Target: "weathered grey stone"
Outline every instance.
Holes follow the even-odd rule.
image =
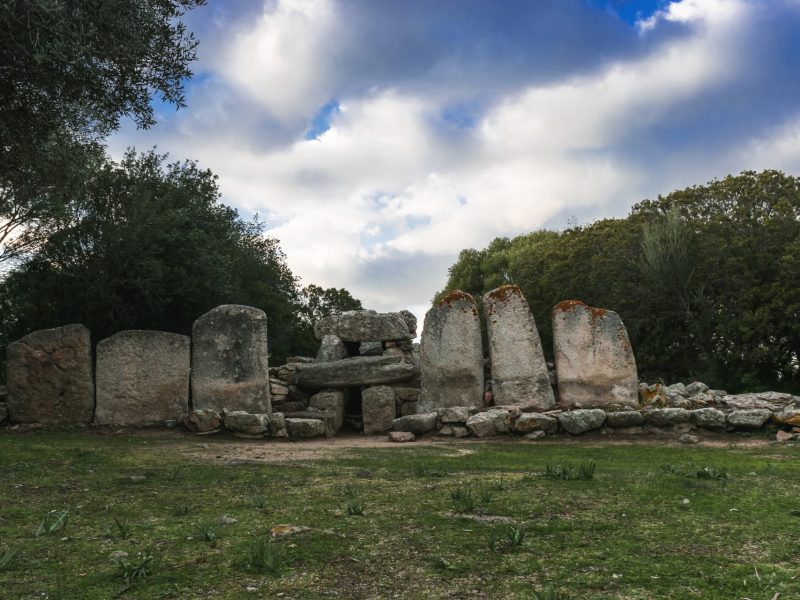
[[[696,409],[708,407],[713,407],[716,403],[716,398],[712,395],[706,392],[693,395],[688,398],[688,402],[691,408]]]
[[[306,406],[307,406],[306,402],[296,401],[285,401],[272,408],[275,410],[279,410],[282,412],[295,412],[305,410]]]
[[[704,394],[709,391],[709,386],[701,382],[695,381],[686,386],[685,391],[685,395],[690,398],[699,394]]]
[[[310,408],[306,410],[293,412],[289,413],[289,412],[284,413],[285,419],[311,419],[320,420],[325,422],[327,435],[332,436],[336,430],[336,422],[337,416],[335,411]]]
[[[466,423],[470,415],[468,407],[445,407],[437,409],[440,420],[444,423]]]
[[[332,390],[324,390],[312,395],[309,401],[309,408],[326,411],[332,411],[335,416],[333,423],[333,431],[338,431],[342,426],[344,419],[346,397],[343,390],[330,389]]]
[[[316,338],[321,340],[325,335],[332,334],[347,342],[364,342],[409,339],[413,338],[405,321],[398,313],[380,313],[370,310],[356,310],[328,316],[323,318],[314,325],[314,331]]]
[[[426,314],[422,336],[420,362],[422,382],[418,409],[422,412],[429,412],[441,407],[456,406],[483,407],[484,383],[484,369],[480,325],[475,302],[471,295],[458,291],[450,293],[435,307]]]
[[[283,385],[277,384],[270,382],[270,388],[272,397],[275,398],[276,396],[288,398],[289,389],[287,385]]]
[[[554,406],[555,400],[537,328],[531,311],[519,287],[515,285],[505,285],[484,295],[483,303],[487,326],[488,342],[491,360],[491,374],[494,405],[517,405],[531,407],[541,411],[549,410]]]
[[[298,365],[294,373],[294,384],[310,388],[331,388],[365,385],[377,385],[402,381],[406,381],[414,377],[414,367],[400,358],[392,356],[360,357],[347,358],[339,361]]]
[[[288,433],[290,438],[312,438],[326,435],[327,427],[323,421],[317,419],[301,418],[286,418],[285,420]]]
[[[392,428],[396,431],[405,431],[420,435],[436,429],[438,421],[438,416],[436,412],[427,413],[404,416],[397,418],[392,421]]]
[[[538,413],[522,413],[517,419],[514,424],[514,432],[519,433],[526,433],[540,430],[546,433],[556,434],[558,426],[558,420],[554,417]]]
[[[417,333],[417,319],[414,314],[407,310],[401,310],[398,314],[403,320],[406,324],[412,339],[416,337]]]
[[[316,358],[316,362],[332,362],[344,359],[348,356],[347,350],[343,341],[337,335],[328,334],[323,337]]]
[[[691,411],[691,418],[693,423],[699,428],[713,430],[723,431],[727,428],[726,415],[721,411],[714,408],[707,407],[696,409]]]
[[[469,435],[469,431],[466,427],[456,426],[452,426],[452,432],[454,437],[459,438],[467,437]]]
[[[120,425],[133,426],[180,418],[188,411],[190,364],[190,337],[158,331],[129,330],[120,332],[98,343],[96,350],[96,402],[94,422],[101,425]]]
[[[494,408],[486,411],[474,414],[466,421],[466,426],[470,433],[478,437],[486,437],[509,432],[511,429],[513,419],[509,410],[505,408]]]
[[[203,408],[236,410],[259,414],[271,412],[270,391],[268,370],[267,319],[263,310],[241,305],[221,305],[204,314],[194,322],[192,334],[192,364],[191,387],[194,408]]]
[[[288,434],[285,416],[283,412],[275,412],[269,415],[269,434],[273,437],[288,437]]]
[[[0,424],[2,424],[6,421],[8,417],[8,413],[7,404],[5,403],[0,403]]]
[[[696,444],[700,442],[700,438],[694,435],[686,433],[682,435],[678,438],[681,443],[688,444]]]
[[[765,409],[775,412],[779,412],[785,408],[794,407],[798,398],[790,394],[777,392],[763,392],[761,393],[748,393],[723,396],[722,403],[727,407],[734,410],[743,409]]]
[[[416,436],[413,433],[405,431],[392,431],[388,433],[389,441],[393,442],[402,443],[413,442]]]
[[[755,430],[760,428],[770,419],[772,412],[767,409],[749,409],[735,410],[728,414],[727,418],[728,424],[738,429],[751,430]]]
[[[615,312],[590,307],[579,301],[566,301],[555,306],[553,313],[553,331],[559,403],[563,409],[618,406],[623,407],[636,407],[638,400],[638,379],[635,360],[626,330],[620,318]]]
[[[542,430],[537,430],[527,434],[524,436],[526,440],[534,441],[542,439],[546,436],[546,432]]]
[[[7,405],[10,421],[17,423],[88,423],[92,421],[94,409],[94,385],[89,330],[82,325],[74,324],[58,328],[36,331],[7,346]]]
[[[252,435],[259,435],[269,433],[270,415],[261,413],[249,413],[245,411],[225,411],[224,418],[224,422],[225,428],[231,431]]]
[[[392,423],[396,415],[396,406],[394,394],[394,390],[387,386],[375,386],[363,390],[362,395],[362,406],[363,428],[366,435],[382,434],[392,429]]]
[[[646,412],[646,422],[656,427],[668,427],[677,425],[683,423],[688,423],[691,418],[691,412],[683,408],[665,408],[661,409],[656,409]]]
[[[666,391],[682,396],[687,396],[687,390],[686,386],[682,383],[678,382],[667,387]]]
[[[800,426],[800,409],[785,409],[779,412],[773,413],[772,419],[775,423],[783,425]]]
[[[617,411],[615,412],[608,412],[606,415],[606,425],[613,428],[625,428],[638,426],[643,424],[645,420],[641,412],[637,411]]]
[[[359,356],[380,356],[384,354],[384,350],[383,346],[381,342],[361,342],[359,345]],[[402,351],[399,352],[402,354]]]
[[[183,421],[185,426],[191,431],[195,433],[208,433],[220,430],[222,422],[221,416],[217,411],[210,409],[200,409],[191,411],[184,417]]]
[[[558,421],[560,426],[566,431],[571,434],[576,435],[600,428],[604,424],[606,417],[606,413],[600,409],[578,409],[573,411],[563,412],[558,415]]]

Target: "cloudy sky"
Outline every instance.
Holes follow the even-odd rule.
[[[157,126],[143,133],[127,125],[111,140],[112,153],[118,158],[128,145],[143,150],[155,145],[174,159],[192,158],[219,175],[224,200],[246,216],[258,213],[287,254],[290,267],[306,283],[347,288],[368,307],[383,310],[412,309],[421,319],[461,248],[482,248],[495,237],[625,215],[635,201],[747,169],[776,168],[800,176],[800,0],[318,0],[212,0],[186,19],[200,41],[199,58],[187,91],[187,109],[162,108]]]

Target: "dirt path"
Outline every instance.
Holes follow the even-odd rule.
[[[230,464],[252,463],[303,462],[324,459],[334,459],[358,450],[370,448],[403,450],[424,447],[439,447],[457,454],[470,454],[481,444],[498,443],[535,445],[570,444],[587,446],[642,445],[683,446],[677,439],[668,438],[636,437],[631,436],[611,438],[595,435],[576,438],[560,436],[540,441],[525,441],[519,438],[457,439],[450,437],[430,435],[419,438],[414,443],[400,444],[391,442],[384,436],[340,435],[332,439],[320,439],[299,441],[277,440],[242,440],[227,436],[216,436],[212,438],[196,438],[187,433],[186,437],[195,441],[194,447],[184,448],[185,454],[203,459]],[[773,441],[765,438],[732,438],[723,434],[707,433],[696,446],[714,448],[751,448],[768,447]]]

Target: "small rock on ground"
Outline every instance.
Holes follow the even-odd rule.
[[[401,443],[408,442],[413,442],[416,436],[412,432],[397,431],[393,431],[388,434],[389,441]]]

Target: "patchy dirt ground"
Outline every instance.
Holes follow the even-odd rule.
[[[332,459],[346,455],[351,451],[372,448],[400,448],[439,447],[457,454],[471,454],[478,445],[485,443],[535,446],[557,444],[573,444],[585,446],[635,445],[648,446],[658,445],[683,446],[677,439],[666,437],[602,437],[598,434],[586,435],[576,438],[568,436],[557,436],[547,440],[527,441],[520,438],[489,438],[481,440],[473,438],[461,439],[432,435],[420,437],[413,443],[401,444],[390,442],[386,436],[365,436],[357,434],[344,434],[331,439],[320,439],[299,441],[277,440],[242,440],[227,436],[202,439],[188,437],[198,442],[192,447],[183,449],[187,455],[222,463],[245,463],[303,462],[324,459]],[[745,438],[703,432],[698,435],[702,440],[695,446],[717,448],[750,448],[767,447],[774,442],[769,438]]]

